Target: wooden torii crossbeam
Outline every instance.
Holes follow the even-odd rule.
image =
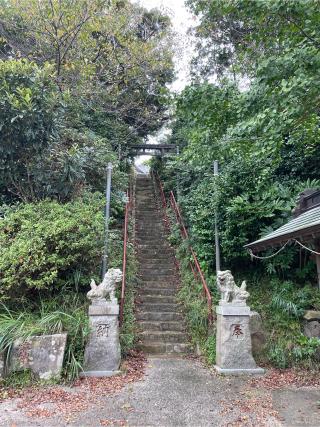
[[[163,156],[165,153],[170,152],[174,153],[177,152],[177,146],[173,144],[134,144],[129,147],[129,150],[130,154],[133,154],[137,156],[140,155]]]

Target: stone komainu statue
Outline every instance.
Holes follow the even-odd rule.
[[[93,279],[90,284],[91,290],[87,294],[87,298],[93,303],[101,301],[105,301],[108,295],[110,296],[110,301],[117,304],[117,300],[115,294],[116,284],[122,280],[122,273],[120,269],[110,268],[106,274],[102,282],[98,286]]]
[[[225,271],[219,271],[217,275],[217,286],[222,295],[221,296],[221,301],[229,303],[246,303],[246,299],[251,295],[246,291],[246,283],[244,280],[239,288],[235,283],[233,276],[230,270]]]

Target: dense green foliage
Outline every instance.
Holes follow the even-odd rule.
[[[1,246],[0,261],[1,298],[7,298],[11,301],[18,300],[31,292],[30,296],[38,290],[58,290],[77,271],[81,271],[88,284],[90,275],[99,273],[99,266],[103,242],[103,198],[97,193],[63,205],[53,201],[45,201],[33,204],[22,204],[7,210],[4,218],[0,223],[0,242]],[[118,262],[122,259],[118,257]]]
[[[31,59],[40,65],[49,62],[55,71],[54,80],[62,93],[68,91],[78,104],[78,108],[88,111],[90,115],[101,115],[110,122],[112,127],[125,126],[132,139],[157,129],[161,125],[165,114],[168,92],[165,83],[172,80],[172,55],[170,43],[170,19],[156,10],[149,12],[130,1],[106,0],[42,1],[40,5],[37,0],[2,0],[0,12],[0,52],[7,57]],[[130,141],[118,139],[118,143],[125,145]]]
[[[0,61],[0,97],[1,137],[0,152],[1,156],[0,177],[0,189],[16,194],[24,200],[32,196],[34,174],[38,164],[42,159],[44,150],[48,147],[56,129],[56,122],[58,107],[58,95],[56,86],[52,82],[52,70],[49,65],[41,69],[34,64],[26,61]]]
[[[297,287],[297,284],[290,281],[282,281],[278,279],[264,279],[257,282],[251,283],[250,290],[251,294],[250,299],[250,303],[251,307],[259,312],[264,320],[264,326],[268,334],[265,350],[258,355],[262,362],[270,362],[280,368],[285,368],[294,365],[301,365],[308,368],[315,368],[319,366],[320,354],[319,339],[315,338],[309,338],[303,335],[301,329],[301,317],[306,309],[312,308],[316,310],[320,309],[320,296],[311,285]]]
[[[4,347],[18,337],[34,333],[49,333],[64,330],[69,334],[65,367],[65,377],[74,378],[80,369],[87,331],[85,294],[92,277],[99,281],[104,235],[104,212],[106,176],[106,166],[109,161],[113,164],[108,267],[122,267],[122,229],[126,190],[128,186],[130,167],[128,148],[132,143],[141,142],[146,135],[159,129],[167,118],[167,108],[170,95],[166,84],[173,80],[172,47],[172,36],[170,19],[158,10],[148,11],[131,1],[69,0],[25,0],[0,0],[0,299],[4,304],[0,310],[0,339]],[[134,317],[133,313],[135,264],[133,251],[129,244],[128,289],[121,340],[124,355],[132,348],[134,341]]]
[[[253,301],[260,296],[264,318],[271,331],[276,325],[269,321],[276,311],[279,324],[279,334],[272,333],[268,344],[269,358],[274,361],[280,347],[288,365],[308,357],[309,345],[315,347],[314,343],[303,343],[299,319],[304,309],[315,308],[312,297],[299,302],[305,292],[317,293],[315,286],[317,279],[315,265],[309,253],[301,250],[298,246],[290,245],[278,256],[265,261],[252,261],[244,245],[281,226],[290,218],[299,193],[308,188],[320,188],[320,177],[318,163],[320,148],[319,96],[317,90],[319,84],[320,38],[317,30],[320,19],[320,12],[317,1],[278,1],[216,0],[209,2],[198,0],[188,0],[188,4],[199,17],[199,23],[195,31],[199,41],[197,55],[193,60],[194,81],[177,97],[175,114],[170,141],[180,146],[180,155],[161,164],[157,161],[154,165],[161,173],[167,189],[175,188],[191,238],[191,242],[210,281],[215,278],[214,225],[216,211],[219,228],[223,269],[231,269],[238,280],[244,276],[248,282]],[[281,299],[279,279],[295,282],[286,304]],[[221,174],[215,178],[213,171],[213,160],[219,160]],[[208,83],[208,77],[215,76],[215,83]],[[278,286],[272,286],[272,280],[278,280]],[[291,341],[293,351],[286,349]],[[271,354],[272,346],[279,349]],[[271,254],[270,250],[261,255]],[[293,327],[291,335],[287,332]]]

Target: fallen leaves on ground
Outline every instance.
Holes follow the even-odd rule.
[[[124,373],[116,376],[99,378],[85,378],[79,379],[70,387],[66,389],[62,386],[49,386],[45,387],[35,386],[25,388],[21,390],[8,389],[4,390],[0,390],[0,398],[4,392],[6,398],[20,397],[18,408],[24,411],[28,417],[47,418],[57,415],[63,416],[66,422],[74,421],[77,414],[96,404],[101,396],[113,395],[119,391],[126,385],[142,379],[145,371],[146,360],[142,352],[132,351],[128,356],[122,366]],[[123,426],[127,424],[125,420],[100,420],[106,423],[101,425],[116,425]],[[106,424],[110,421],[112,424]]]
[[[269,369],[265,375],[257,378],[252,379],[250,383],[251,387],[263,388],[270,389],[275,389],[289,387],[320,387],[320,372],[309,371],[305,370],[289,369],[285,369],[281,370],[277,369]]]
[[[246,389],[245,391],[240,393],[239,399],[233,400],[232,401],[226,400],[221,401],[222,408],[219,415],[227,418],[226,426],[231,427],[254,427],[258,426],[261,427],[270,425],[270,418],[277,419],[279,418],[278,412],[274,410],[272,402],[272,397],[270,393],[266,392],[260,395],[256,395]]]
[[[269,426],[271,421],[276,424],[280,419],[278,412],[273,408],[272,395],[272,390],[279,389],[284,389],[288,387],[320,387],[320,373],[312,371],[293,369],[284,369],[282,370],[270,368],[265,375],[253,378],[247,383],[243,391],[239,393],[239,398],[233,401],[221,400],[221,407],[220,416],[227,418],[226,426],[231,427],[244,427]]]

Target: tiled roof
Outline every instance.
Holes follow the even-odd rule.
[[[264,237],[249,244],[245,245],[245,247],[250,248],[264,248],[275,245],[288,240],[292,238],[299,238],[305,236],[312,236],[315,232],[320,238],[320,206],[310,209],[310,210],[291,220],[286,224],[282,226],[274,231],[268,234]]]

